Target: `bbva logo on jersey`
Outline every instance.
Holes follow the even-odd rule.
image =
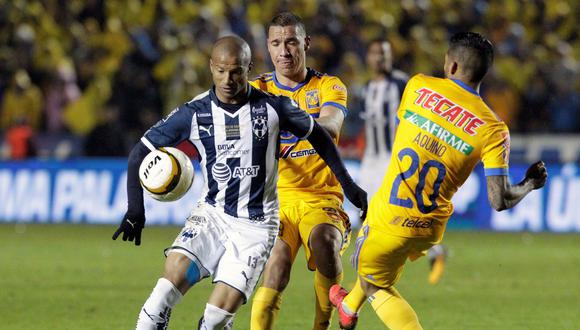
[[[223,163],[215,163],[212,167],[212,174],[214,179],[220,183],[224,183],[228,182],[232,178],[255,177],[259,174],[260,167],[259,165],[255,165],[247,167],[238,166],[233,169],[233,172],[227,164]]]
[[[254,134],[259,140],[262,139],[267,135],[268,131],[267,118],[264,116],[259,116],[252,118],[252,129]]]

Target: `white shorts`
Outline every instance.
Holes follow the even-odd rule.
[[[254,291],[274,244],[279,228],[268,228],[240,219],[229,216],[209,205],[200,203],[191,213],[184,227],[171,246],[164,251],[166,255],[172,252],[182,253],[196,263],[200,271],[200,278],[213,276],[213,283],[222,282],[238,290],[244,294],[246,301]],[[279,223],[278,218],[275,223]]]
[[[362,160],[359,175],[359,185],[367,192],[369,199],[378,191],[382,183],[390,161],[391,154],[387,152],[379,155],[365,155]]]

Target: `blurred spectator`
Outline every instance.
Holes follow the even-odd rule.
[[[49,80],[45,89],[45,106],[46,128],[47,132],[52,133],[60,133],[66,130],[63,118],[63,111],[67,105],[76,100],[80,97],[81,93],[76,81],[76,74],[74,68],[69,61],[63,60],[49,76]]]
[[[8,87],[4,93],[0,109],[0,129],[4,130],[17,124],[26,123],[34,131],[40,130],[43,102],[43,97],[39,88],[32,83],[28,74],[25,70],[20,69],[15,72]]]
[[[34,134],[32,128],[28,125],[24,119],[19,119],[5,132],[5,144],[8,149],[8,157],[12,160],[20,160],[37,155],[36,154],[36,150],[33,143],[33,138]]]

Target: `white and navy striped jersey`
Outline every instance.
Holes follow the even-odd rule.
[[[394,139],[396,113],[408,78],[408,76],[401,71],[395,69],[391,74],[384,79],[378,81],[372,80],[367,84],[364,90],[364,111],[361,115],[365,121],[365,156],[375,156],[390,153]]]
[[[174,146],[185,140],[191,141],[197,149],[201,158],[200,163],[205,182],[201,196],[205,202],[231,216],[245,220],[262,223],[269,226],[277,217],[279,206],[276,188],[277,177],[280,129],[290,131],[295,135],[304,138],[308,137],[314,126],[313,119],[288,98],[271,95],[249,86],[248,102],[242,105],[237,105],[237,110],[231,109],[232,105],[224,105],[217,98],[213,88],[179,107],[145,133],[141,141],[151,149],[166,146]]]

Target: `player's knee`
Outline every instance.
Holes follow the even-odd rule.
[[[200,268],[185,255],[178,253],[170,253],[166,260],[164,271],[164,277],[174,284],[178,288],[180,292],[185,293],[191,286],[199,281],[203,276]]]
[[[319,254],[327,256],[338,256],[341,248],[342,242],[342,236],[339,230],[335,227],[327,224],[322,224],[324,225],[319,225],[313,229],[310,239],[310,246],[313,254]]]

